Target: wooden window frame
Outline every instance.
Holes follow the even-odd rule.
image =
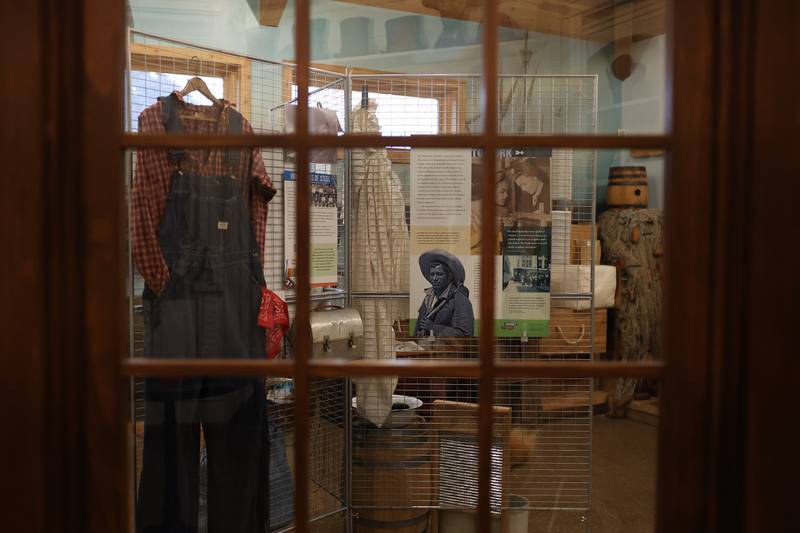
[[[252,85],[251,65],[249,59],[228,54],[196,48],[147,44],[132,42],[129,46],[129,64],[131,70],[189,75],[223,77],[223,99],[233,103],[244,116],[250,116]],[[153,64],[152,59],[156,59],[157,63]]]
[[[494,398],[495,379],[503,376],[548,377],[597,377],[608,374],[661,377],[665,366],[659,362],[626,364],[590,362],[499,362],[495,360],[495,336],[490,330],[479,336],[479,359],[475,362],[434,362],[407,360],[381,361],[361,361],[311,360],[310,334],[308,317],[310,312],[310,257],[308,248],[299,246],[297,260],[298,282],[296,288],[296,334],[295,359],[290,361],[182,361],[126,360],[122,362],[123,376],[163,375],[186,376],[195,372],[204,375],[284,375],[293,377],[295,394],[294,416],[295,452],[295,522],[298,533],[307,533],[309,516],[308,501],[308,403],[311,377],[338,377],[372,375],[396,375],[478,377],[480,398]],[[307,240],[310,233],[308,149],[317,146],[356,147],[398,145],[415,146],[483,148],[484,170],[482,184],[487,190],[493,188],[496,149],[512,145],[538,147],[563,145],[574,148],[596,148],[605,145],[612,148],[668,148],[670,139],[666,136],[615,137],[607,136],[502,136],[498,134],[497,103],[495,98],[484,98],[482,135],[448,134],[418,137],[394,137],[375,135],[315,136],[308,131],[308,96],[310,74],[309,37],[309,2],[300,0],[296,5],[296,47],[297,65],[292,76],[284,76],[284,91],[291,91],[292,80],[298,87],[296,132],[290,135],[228,136],[158,136],[130,134],[123,135],[123,147],[180,145],[190,147],[205,145],[233,145],[284,146],[296,150],[298,175],[297,200],[297,233],[299,241]],[[479,402],[478,418],[479,430],[478,522],[480,531],[489,531],[491,522],[490,491],[490,459],[493,427],[492,402]],[[498,94],[497,39],[497,7],[495,2],[485,1],[486,22],[483,34],[484,94]],[[484,259],[481,273],[480,316],[490,323],[494,317],[494,262]],[[488,258],[494,255],[496,234],[492,225],[483,225],[481,240],[481,258]],[[496,207],[492,202],[482,202],[482,220],[494,220]]]
[[[175,376],[185,376],[195,372],[205,375],[289,375],[294,379],[295,491],[294,505],[296,532],[305,533],[309,530],[308,483],[310,378],[324,376],[409,375],[425,376],[429,374],[479,378],[479,398],[493,398],[496,378],[505,376],[528,377],[598,377],[609,371],[640,376],[662,377],[664,366],[661,362],[625,364],[586,362],[499,362],[495,360],[496,341],[493,330],[484,331],[479,338],[479,361],[445,363],[408,360],[353,361],[311,360],[310,309],[310,249],[298,246],[297,261],[295,357],[293,361],[158,361],[146,359],[122,361],[124,376],[164,375],[168,367]],[[494,186],[497,149],[506,143],[528,147],[553,147],[562,143],[573,148],[595,148],[605,143],[612,148],[669,148],[670,138],[664,135],[631,137],[498,135],[497,98],[483,98],[483,123],[482,135],[447,134],[432,136],[395,137],[375,135],[316,136],[308,130],[308,100],[310,73],[309,0],[297,0],[296,7],[295,41],[297,58],[294,79],[298,90],[295,133],[288,135],[227,136],[163,135],[124,134],[122,147],[182,145],[187,147],[232,145],[283,146],[295,150],[297,171],[296,216],[298,242],[308,242],[310,234],[310,210],[309,149],[321,146],[364,147],[386,145],[479,148],[483,150],[482,188],[490,191]],[[478,412],[478,525],[480,531],[490,531],[491,522],[490,485],[493,423],[492,402],[480,401]],[[498,95],[498,15],[496,2],[484,0],[485,20],[483,35],[483,94]],[[485,224],[481,229],[480,317],[490,323],[494,321],[495,265],[493,259],[496,234],[493,225]],[[496,208],[493,202],[481,202],[481,220],[494,220]],[[284,75],[284,90],[291,94],[292,75]]]
[[[384,91],[382,94],[398,94],[402,96],[417,96],[427,98],[435,98],[439,104],[439,112],[438,123],[440,131],[438,135],[465,134],[463,121],[459,119],[458,114],[465,112],[467,103],[467,85],[465,81],[449,79],[445,82],[434,78],[428,78],[424,75],[418,75],[422,79],[419,83],[404,88],[405,92],[401,94]],[[341,76],[352,75],[383,75],[392,76],[395,72],[363,68],[351,68],[338,65],[311,63],[310,67],[317,70],[314,75],[319,86],[336,81],[335,76],[326,77],[325,72],[335,73]],[[297,67],[291,65],[295,62],[287,60],[282,70],[282,101],[287,102],[293,98],[293,88],[296,84]],[[388,148],[387,155],[391,162],[397,164],[410,164],[410,151],[405,149]],[[380,84],[383,78],[370,78],[365,80],[370,93],[380,93]]]
[[[294,375],[297,393],[297,494],[304,496],[307,488],[307,396],[311,375],[480,375],[482,395],[491,394],[495,378],[512,371],[518,376],[650,375],[664,379],[660,434],[657,530],[662,531],[777,531],[791,523],[795,478],[787,474],[798,459],[779,422],[790,421],[797,408],[774,398],[784,391],[792,395],[797,366],[793,336],[796,312],[788,298],[777,299],[797,260],[776,263],[768,251],[786,247],[785,236],[769,228],[794,226],[797,158],[784,144],[796,133],[785,118],[800,88],[790,75],[799,13],[792,2],[745,0],[674,0],[669,24],[670,136],[495,136],[494,99],[487,99],[485,137],[460,135],[413,139],[366,136],[313,139],[306,130],[307,102],[301,97],[296,135],[214,136],[140,136],[123,133],[125,42],[125,3],[102,0],[47,0],[0,7],[7,31],[0,34],[4,48],[3,65],[15,70],[15,83],[0,86],[11,120],[3,123],[3,141],[16,157],[8,160],[10,193],[1,197],[4,212],[13,214],[2,229],[12,259],[4,263],[13,282],[0,319],[13,333],[2,338],[8,358],[3,386],[13,438],[1,439],[7,459],[2,501],[10,530],[104,533],[129,530],[131,520],[127,426],[131,375]],[[423,147],[484,147],[487,162],[494,160],[493,148],[515,146],[572,147],[582,149],[660,148],[668,150],[665,319],[666,365],[528,362],[513,368],[493,361],[491,337],[482,337],[480,362],[461,365],[403,361],[376,364],[309,361],[307,322],[299,321],[298,356],[294,361],[254,362],[211,361],[201,367],[193,362],[127,361],[128,339],[125,183],[121,158],[127,148],[166,146],[275,146],[298,151],[298,235],[308,233],[307,151],[309,146],[385,146],[390,143]],[[496,94],[496,2],[484,0],[487,11],[484,53],[486,94]],[[300,66],[309,65],[308,0],[297,0],[297,53]],[[301,248],[298,255],[298,313],[308,316],[308,254]],[[480,530],[489,530],[487,460],[480,469]],[[487,459],[491,422],[489,402],[480,403],[481,457]],[[305,497],[296,500],[298,532],[308,531]],[[301,96],[307,94],[308,72],[301,67],[298,85]],[[764,368],[765,355],[781,372]]]

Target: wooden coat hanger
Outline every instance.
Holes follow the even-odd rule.
[[[204,80],[197,75],[189,79],[184,87],[178,94],[183,97],[193,92],[197,91],[211,101],[214,107],[222,108],[225,103],[221,100],[216,98],[209,88]],[[210,122],[218,122],[219,119],[207,117],[201,114],[190,114],[182,115],[186,119]],[[199,73],[199,59],[194,55],[190,61],[198,61],[198,68],[197,72]]]

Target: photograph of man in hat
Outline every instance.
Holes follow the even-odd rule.
[[[467,337],[474,336],[474,314],[472,304],[469,298],[469,290],[464,286],[465,276],[464,266],[456,256],[444,250],[430,250],[420,256],[419,263],[422,274],[432,287],[425,289],[425,297],[420,307],[414,336],[429,336],[432,331],[435,337]]]

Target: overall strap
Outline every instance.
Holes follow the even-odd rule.
[[[179,111],[179,101],[177,96],[172,93],[165,97],[159,97],[158,99],[161,103],[166,117],[165,122],[165,128],[167,133],[182,133]],[[185,155],[185,150],[180,148],[173,148],[168,150],[168,157],[171,162],[179,167]]]
[[[252,183],[250,179],[250,153],[241,148],[230,148],[225,151],[225,162],[234,174],[239,174],[242,157],[246,157],[247,167],[240,177],[241,191],[242,197],[245,205],[249,205],[251,192],[250,187]],[[227,133],[234,134],[241,134],[243,131],[243,116],[237,111],[231,107],[227,107],[228,116]]]
[[[228,109],[228,125],[227,132],[231,134],[241,134],[243,130],[243,118],[241,114],[230,107]],[[240,148],[231,148],[226,151],[225,159],[227,164],[233,169],[238,170],[241,160],[243,150]]]

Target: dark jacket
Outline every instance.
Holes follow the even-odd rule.
[[[472,304],[468,297],[469,293],[468,289],[462,285],[448,295],[445,302],[432,318],[434,324],[433,331],[435,337],[469,337],[474,336],[474,316]],[[414,336],[423,336],[420,327],[420,320],[425,317],[426,310],[424,302],[419,309],[417,323]]]

